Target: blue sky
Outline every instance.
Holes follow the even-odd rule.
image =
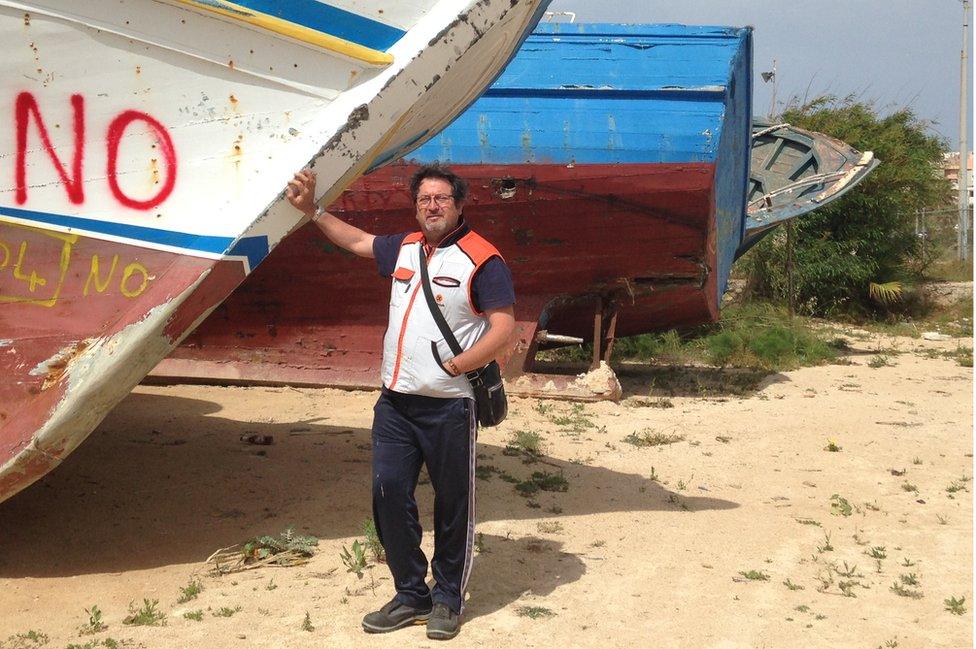
[[[553,0],[551,11],[574,11],[578,22],[675,23],[742,26],[754,26],[754,114],[765,115],[770,108],[772,85],[761,82],[759,72],[769,70],[776,58],[778,75],[777,104],[792,97],[815,96],[826,93],[843,96],[853,93],[865,100],[873,100],[882,111],[909,105],[920,118],[933,122],[932,130],[947,139],[950,149],[958,149],[960,57],[963,13],[961,0],[693,0]],[[969,148],[973,149],[972,8],[969,35]]]

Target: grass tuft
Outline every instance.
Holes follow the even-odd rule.
[[[87,623],[83,625],[79,630],[79,635],[89,635],[97,633],[107,628],[107,626],[102,619],[102,612],[97,605],[92,605],[90,609],[84,609],[89,618]]]
[[[237,606],[232,608],[225,606],[214,611],[213,614],[214,617],[223,617],[227,618],[231,617],[242,610],[242,606]]]
[[[534,472],[530,478],[515,485],[516,491],[521,495],[527,497],[532,495],[539,491],[560,492],[567,492],[569,484],[562,473]]]
[[[746,579],[752,581],[768,581],[770,578],[769,574],[762,571],[750,570],[748,571],[740,571],[739,574]]]
[[[129,609],[129,615],[123,619],[123,624],[130,626],[164,626],[166,615],[158,610],[158,600],[151,600],[144,598],[142,607],[136,610],[130,602]]]
[[[203,588],[201,582],[198,580],[191,580],[185,587],[181,587],[180,591],[181,591],[180,595],[177,600],[177,603],[182,604],[190,601],[194,599],[202,592]]]
[[[660,433],[651,431],[648,427],[639,431],[636,431],[624,437],[622,441],[638,447],[643,447],[669,445],[685,440],[684,435]]]
[[[914,590],[907,588],[902,584],[896,581],[891,587],[890,590],[900,596],[912,599],[920,599],[924,596],[922,592],[918,590]]]
[[[539,433],[533,431],[519,430],[514,433],[513,436],[503,450],[503,454],[509,456],[521,456],[525,461],[530,462],[537,460],[543,455],[543,449],[542,438]]]
[[[537,619],[555,616],[555,613],[549,608],[538,606],[521,606],[516,609],[516,614],[521,617],[527,617],[531,619]]]
[[[953,596],[944,600],[945,610],[957,615],[962,615],[966,612],[965,603],[966,599],[964,596],[958,599]]]

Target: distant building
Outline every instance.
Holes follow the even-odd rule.
[[[950,181],[954,190],[958,193],[959,185],[960,156],[958,152],[944,153],[943,171],[946,179]],[[968,195],[969,206],[973,207],[973,182],[974,178],[973,171],[973,152],[969,152],[967,166],[968,188],[969,197]]]

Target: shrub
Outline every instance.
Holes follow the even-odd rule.
[[[928,133],[927,124],[906,107],[882,117],[873,104],[846,98],[824,96],[802,105],[793,105],[781,115],[781,121],[839,138],[859,150],[871,150],[882,163],[856,188],[842,198],[794,221],[792,296],[786,274],[787,240],[785,228],[780,228],[755,246],[742,260],[749,279],[749,294],[786,301],[791,299],[800,311],[814,315],[834,315],[838,313],[870,314],[897,307],[897,301],[881,301],[870,297],[871,284],[891,286],[890,282],[915,279],[932,258],[924,258],[914,229],[916,210],[947,204],[951,199],[949,184],[938,170],[948,143]]]

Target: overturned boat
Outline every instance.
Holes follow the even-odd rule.
[[[0,2],[0,31],[8,128],[0,134],[0,161],[9,180],[0,190],[0,501],[47,473],[78,445],[120,399],[274,250],[286,235],[300,225],[300,215],[284,201],[282,190],[295,171],[311,163],[317,172],[322,200],[330,202],[373,163],[399,156],[448,124],[493,80],[541,15],[547,0],[420,0],[408,3],[299,0],[282,4],[260,0],[123,0]]]

